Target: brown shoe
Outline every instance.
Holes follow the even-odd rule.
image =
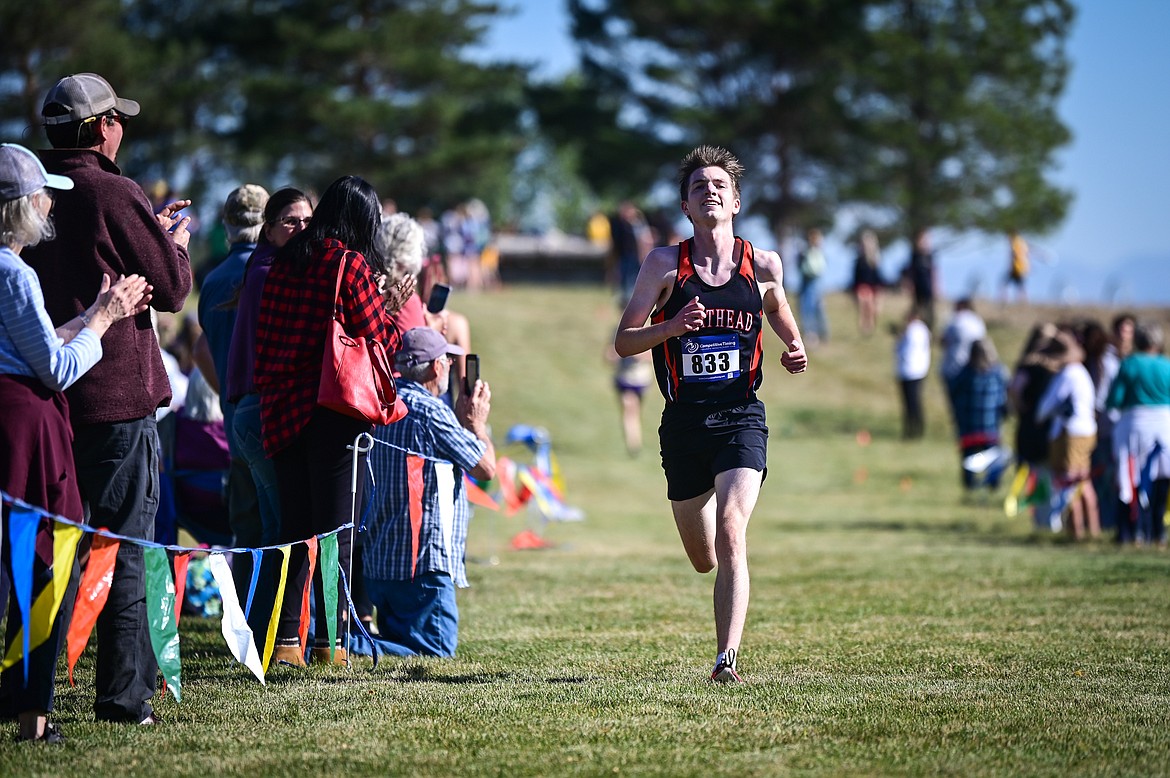
[[[295,646],[275,646],[272,657],[272,661],[278,664],[282,664],[297,667],[306,667],[303,653],[299,645]]]
[[[343,665],[347,665],[347,653],[345,649],[340,648],[334,649],[332,662],[330,658],[330,649],[326,648],[312,648],[310,655],[310,659],[313,664],[324,664]]]

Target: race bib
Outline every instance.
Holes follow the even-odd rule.
[[[716,381],[737,378],[740,374],[740,353],[739,340],[737,334],[723,334],[686,337],[680,338],[682,355],[683,381],[690,382]]]

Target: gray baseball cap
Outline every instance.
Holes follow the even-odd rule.
[[[68,190],[74,188],[74,182],[68,177],[47,173],[39,159],[34,153],[22,146],[14,144],[0,144],[0,200],[5,201],[19,199],[46,187],[62,190]]]
[[[135,101],[118,97],[109,83],[102,76],[92,73],[81,73],[62,78],[50,90],[45,99],[42,109],[42,116],[45,125],[55,125],[84,120],[107,112],[112,109],[125,116],[136,116],[140,111],[140,105]],[[66,113],[59,115],[45,116],[45,109],[52,104],[58,104],[66,109]]]
[[[397,364],[404,367],[413,367],[420,364],[432,361],[447,354],[462,355],[466,352],[462,347],[447,342],[443,335],[430,327],[417,327],[409,330],[403,335],[401,348],[396,354]]]

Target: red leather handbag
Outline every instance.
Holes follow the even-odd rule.
[[[376,425],[386,425],[397,421],[406,416],[408,411],[405,405],[397,396],[396,386],[388,357],[381,343],[373,339],[351,336],[345,332],[341,319],[340,288],[346,263],[343,258],[339,265],[335,294],[334,314],[330,321],[324,350],[318,396],[318,404],[347,416],[362,419]]]

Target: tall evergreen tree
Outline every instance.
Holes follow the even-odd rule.
[[[907,234],[939,224],[956,230],[977,229],[999,234],[1010,230],[1046,231],[1060,224],[1072,196],[1047,179],[1055,164],[1055,153],[1071,136],[1055,111],[1070,69],[1063,47],[1074,15],[1069,0],[893,0],[872,3],[869,12],[869,44],[841,81],[839,93],[853,126],[842,187],[843,197],[884,207],[887,224]]]
[[[679,0],[643,4],[634,0],[569,0],[575,35],[582,46],[584,77],[620,106],[608,109],[623,125],[648,137],[645,148],[655,150],[663,139],[722,144],[738,152],[753,169],[748,208],[767,217],[781,239],[794,225],[830,224],[843,205],[857,205],[885,230],[907,234],[920,227],[1045,230],[1061,221],[1071,196],[1048,182],[1055,152],[1070,137],[1054,111],[1069,69],[1063,49],[1073,14],[1070,0]]]
[[[522,143],[518,125],[527,73],[520,65],[478,63],[468,54],[503,11],[498,3],[479,0],[60,0],[0,5],[0,25],[8,41],[0,57],[0,105],[11,120],[0,128],[7,139],[18,139],[25,124],[39,124],[40,100],[56,78],[71,72],[94,71],[106,75],[119,91],[145,106],[118,161],[128,174],[142,179],[181,172],[193,180],[184,191],[198,197],[207,183],[248,179],[322,189],[336,176],[353,172],[367,177],[379,191],[413,208],[425,203],[444,206],[476,195],[495,210],[510,199],[513,164]],[[30,145],[41,145],[39,133],[25,138]]]
[[[41,119],[40,111],[45,94],[57,79],[70,73],[96,70],[93,62],[103,62],[103,72],[112,82],[122,83],[132,69],[128,53],[131,48],[128,38],[118,26],[120,3],[116,0],[42,0],[38,2],[0,2],[0,28],[5,43],[0,48],[0,138],[7,142],[18,142],[33,148],[42,145],[43,137],[39,130]]]
[[[245,157],[276,165],[292,179],[321,186],[342,172],[364,175],[382,193],[413,209],[422,204],[446,205],[476,195],[496,211],[510,196],[509,176],[519,147],[519,123],[526,72],[517,65],[481,64],[468,59],[467,49],[481,42],[487,27],[501,12],[499,4],[474,0],[272,0],[225,4],[223,15],[205,22],[223,31],[224,50],[229,61],[234,110],[221,117],[223,136]]]
[[[856,0],[713,0],[678,0],[668,3],[641,3],[636,0],[569,0],[575,35],[582,45],[585,77],[613,100],[620,96],[619,119],[648,137],[651,149],[666,151],[660,142],[665,138],[680,146],[708,143],[728,146],[751,167],[746,200],[749,211],[763,215],[781,236],[794,224],[829,221],[836,201],[834,166],[846,122],[834,93],[837,76],[850,57],[864,19],[863,8]]]

